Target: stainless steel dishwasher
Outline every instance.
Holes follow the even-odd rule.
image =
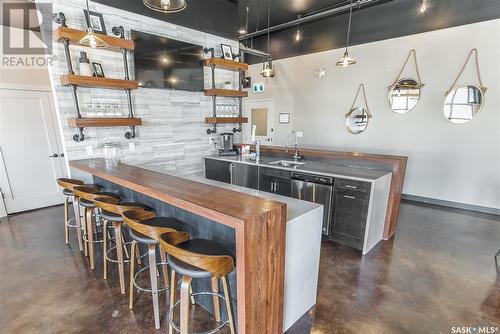
[[[324,213],[322,230],[324,235],[329,235],[330,231],[332,212],[333,180],[334,181],[333,177],[321,176],[294,172],[292,174],[291,197],[315,203],[324,205]]]

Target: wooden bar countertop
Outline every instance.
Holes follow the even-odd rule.
[[[120,163],[115,167],[107,166],[104,159],[83,159],[69,162],[71,167],[85,172],[169,204],[234,228],[236,233],[236,253],[238,333],[282,333],[283,319],[285,246],[286,232],[286,204],[190,180]]]

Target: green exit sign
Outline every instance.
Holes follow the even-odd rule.
[[[256,93],[260,93],[264,92],[265,88],[264,90],[264,84],[262,83],[253,83],[253,92]]]

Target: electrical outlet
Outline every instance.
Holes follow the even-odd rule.
[[[129,150],[130,152],[134,152],[135,150],[135,144],[134,142],[130,142],[129,145]]]

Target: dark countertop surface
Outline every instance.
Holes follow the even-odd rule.
[[[302,160],[306,164],[293,167],[286,167],[270,164],[270,163],[281,160],[285,160],[290,161],[290,158],[262,156],[258,164],[255,160],[244,159],[240,156],[227,156],[211,155],[204,158],[226,161],[242,163],[266,167],[275,168],[305,173],[317,174],[329,176],[370,182],[378,179],[392,172],[380,167],[370,167],[365,165],[359,164],[355,161],[348,162],[343,160],[342,161],[333,159],[313,160]]]

